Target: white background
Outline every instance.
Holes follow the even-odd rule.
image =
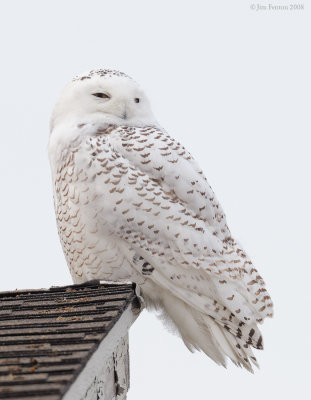
[[[1,170],[1,272],[0,290],[47,287],[71,283],[57,235],[52,200],[51,180],[47,156],[48,124],[51,109],[62,87],[76,74],[98,67],[120,69],[133,77],[146,89],[159,122],[189,149],[201,165],[225,210],[233,234],[243,244],[264,277],[275,303],[275,318],[266,322],[263,327],[265,351],[256,353],[262,368],[253,375],[230,365],[227,370],[215,365],[203,354],[191,354],[178,338],[167,333],[158,320],[145,311],[130,330],[131,380],[130,400],[179,399],[310,399],[310,274],[310,76],[311,5],[306,2],[304,11],[251,11],[251,2],[239,0],[173,1],[97,1],[27,1],[2,2],[0,11],[1,69],[0,81],[1,111],[0,153]],[[272,4],[290,4],[281,1]]]

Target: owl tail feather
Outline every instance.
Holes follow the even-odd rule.
[[[250,346],[229,332],[208,315],[200,312],[172,294],[167,290],[157,287],[157,299],[148,296],[148,292],[143,290],[143,295],[146,302],[147,308],[155,309],[160,312],[160,318],[165,325],[172,331],[172,330],[179,334],[188,349],[192,352],[196,350],[201,351],[201,350],[217,364],[226,367],[226,355],[236,366],[245,367],[248,371],[253,372],[251,364],[249,360],[258,367],[257,361],[252,352]]]

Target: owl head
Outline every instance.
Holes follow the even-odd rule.
[[[76,77],[66,86],[61,95],[54,108],[51,119],[51,130],[60,123],[69,123],[100,122],[115,125],[137,126],[158,125],[151,110],[150,104],[145,94],[136,82],[124,73],[118,71],[101,69],[99,70],[93,70],[85,74]]]

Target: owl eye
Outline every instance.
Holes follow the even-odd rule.
[[[91,95],[101,98],[109,99],[111,97],[105,93],[94,93]]]
[[[140,99],[138,98],[136,98],[133,100],[137,103],[141,102],[140,101]]]

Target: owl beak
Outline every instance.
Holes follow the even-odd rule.
[[[121,117],[122,119],[126,119],[127,118],[127,114],[125,109]]]

